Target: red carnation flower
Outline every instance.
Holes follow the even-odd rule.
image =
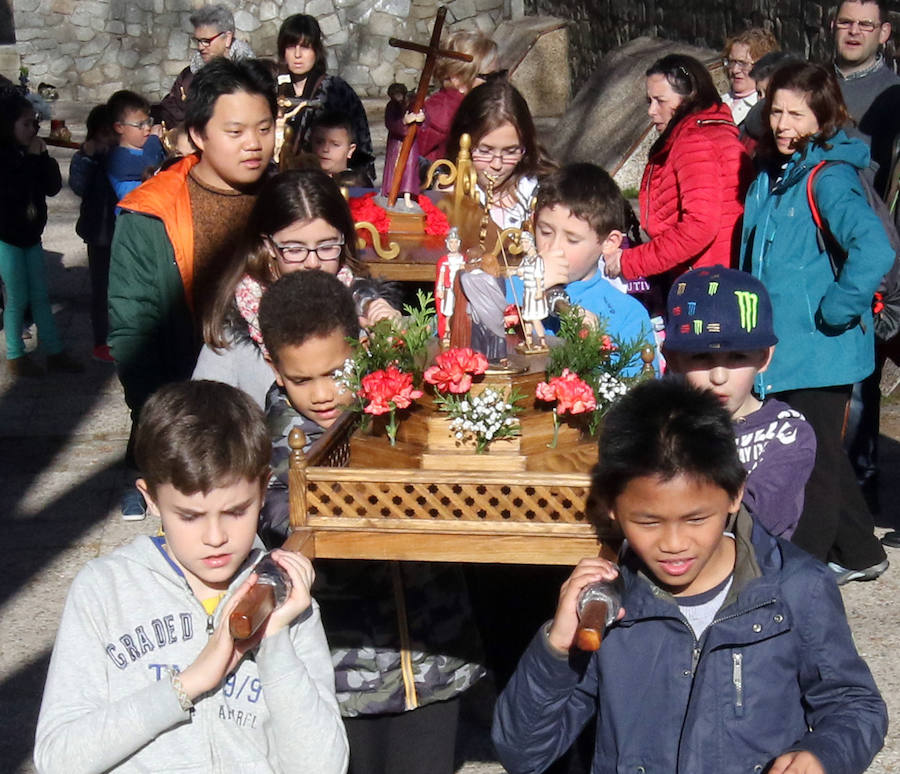
[[[592,388],[575,373],[565,368],[560,375],[552,378],[546,383],[539,383],[536,388],[536,396],[541,400],[548,401],[557,400],[556,410],[558,414],[570,413],[575,414],[585,413],[596,409],[596,400]]]
[[[422,396],[422,391],[414,389],[412,383],[412,374],[401,371],[394,365],[386,369],[376,371],[365,376],[361,381],[361,396],[369,401],[364,410],[367,414],[378,415],[394,410],[407,408],[416,399]]]
[[[427,369],[424,374],[425,381],[436,386],[438,391],[459,394],[468,392],[472,384],[472,375],[481,375],[487,370],[488,364],[487,358],[481,353],[474,351],[470,348],[453,348],[438,355],[435,359],[435,364]]]

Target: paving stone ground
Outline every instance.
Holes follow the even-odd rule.
[[[32,772],[31,756],[36,719],[50,651],[67,589],[76,572],[87,560],[107,553],[139,534],[153,533],[157,525],[152,521],[124,523],[118,513],[118,498],[126,483],[122,459],[128,432],[128,414],[112,366],[90,362],[89,286],[85,248],[73,231],[79,202],[67,188],[50,203],[50,222],[44,240],[56,318],[69,350],[88,364],[86,374],[75,376],[50,376],[43,380],[12,380],[0,365],[0,541],[5,569],[0,576],[0,725],[0,772]],[[845,586],[843,595],[857,646],[869,662],[894,718],[900,717],[900,669],[897,652],[900,629],[897,600],[900,589],[900,551],[890,551],[895,566],[877,582]],[[486,684],[471,696],[460,732],[460,773],[493,774],[504,770],[493,758],[487,734],[491,700],[490,687]],[[899,526],[896,503],[900,502],[900,404],[886,405],[882,425],[882,528]],[[869,769],[872,774],[900,773],[900,741],[892,730],[884,749]],[[72,151],[52,149],[65,174]]]

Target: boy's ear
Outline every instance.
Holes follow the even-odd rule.
[[[147,504],[147,508],[149,512],[159,515],[159,510],[156,504],[155,499],[151,493],[148,485],[145,479],[139,477],[134,484],[144,498]]]
[[[356,143],[350,143],[348,150],[347,157],[348,160],[352,157],[355,152],[357,145]]]
[[[601,252],[604,256],[613,254],[620,249],[625,235],[621,230],[612,229],[601,244]]]
[[[729,513],[733,514],[737,512],[740,508],[743,498],[745,486],[743,484],[739,491],[734,499],[733,499],[729,508]]]
[[[274,374],[276,382],[280,387],[284,387],[284,382],[279,371],[270,354],[268,352],[263,356],[266,362],[272,370]]]
[[[770,364],[775,350],[775,346],[773,345],[764,350],[765,356],[761,366],[757,370],[759,374],[766,371]]]
[[[199,152],[203,152],[205,143],[204,138],[197,129],[191,127],[188,131],[189,136],[192,142]]]

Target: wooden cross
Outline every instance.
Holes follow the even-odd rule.
[[[437,59],[442,57],[471,62],[472,55],[440,49],[440,38],[447,11],[446,5],[438,9],[429,45],[425,46],[417,43],[392,38],[388,40],[390,46],[423,53],[426,57],[415,98],[408,111],[414,114],[422,110]],[[398,197],[402,177],[419,124],[411,123],[401,147],[394,170],[388,202],[389,207],[393,207]]]

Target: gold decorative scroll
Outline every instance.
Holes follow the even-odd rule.
[[[361,221],[354,224],[356,231],[365,231],[369,233],[372,239],[372,246],[377,255],[384,260],[391,260],[397,257],[400,252],[400,247],[398,243],[394,241],[389,242],[387,248],[384,247],[381,240],[381,236],[374,225],[369,222]],[[366,245],[366,240],[360,235],[357,242],[358,249],[363,249]]]

